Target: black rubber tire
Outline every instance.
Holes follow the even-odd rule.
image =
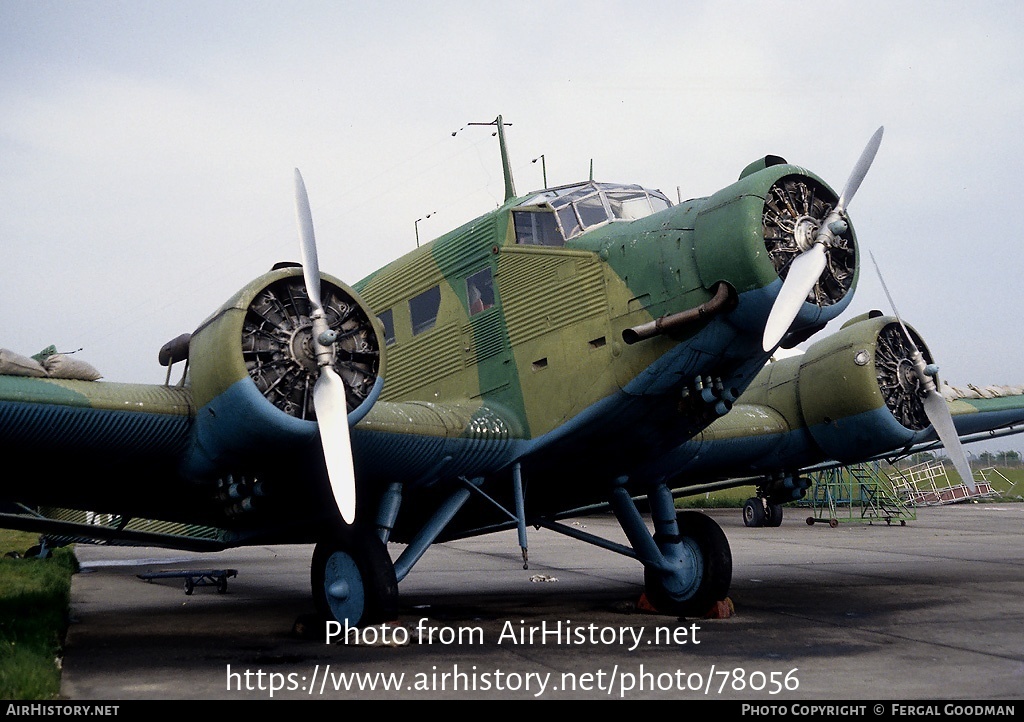
[[[311,586],[316,609],[323,617],[356,626],[392,621],[398,617],[398,587],[394,566],[385,546],[375,534],[361,528],[343,527],[316,545],[311,564]],[[361,602],[354,601],[350,604],[331,604],[328,598],[326,579],[328,563],[337,569],[345,569],[357,573],[357,578],[348,579],[349,583],[358,585],[362,598]]]
[[[753,497],[746,500],[743,507],[743,518],[745,526],[753,528],[766,526],[766,515],[763,504],[760,498]]]
[[[731,584],[732,566],[731,550],[726,536],[719,525],[707,515],[693,511],[682,511],[677,513],[680,536],[692,538],[700,550],[704,568],[703,576],[696,591],[687,599],[678,599],[665,589],[662,574],[656,569],[645,567],[645,590],[648,601],[660,612],[687,617],[703,617],[716,602],[726,598]]]
[[[768,527],[780,527],[783,519],[783,506],[780,504],[775,504],[769,503],[767,507],[767,511],[764,525]]]

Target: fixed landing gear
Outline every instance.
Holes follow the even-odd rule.
[[[610,502],[637,559],[644,565],[645,593],[648,602],[659,612],[680,616],[698,617],[707,614],[717,602],[726,599],[731,582],[732,568],[731,550],[724,532],[711,517],[696,511],[676,511],[670,490],[663,484],[653,484],[647,496],[655,531],[652,535],[625,487],[623,479],[612,491]]]
[[[766,514],[765,505],[761,499],[756,497],[747,499],[743,507],[743,518],[745,526],[750,527],[761,527],[765,525]]]
[[[745,502],[743,509],[743,519],[746,527],[780,527],[783,517],[783,506],[779,504],[773,504],[760,497],[752,497]]]
[[[685,511],[677,513],[676,521],[679,531],[679,544],[683,555],[690,557],[698,571],[693,579],[677,570],[666,572],[651,565],[645,566],[645,592],[649,602],[660,612],[687,617],[702,616],[717,602],[727,596],[731,582],[732,563],[731,552],[726,536],[719,525],[709,517],[699,512]]]
[[[311,563],[311,582],[313,597],[318,612],[324,617],[353,626],[381,623],[394,620],[397,616],[398,588],[394,566],[385,546],[375,534],[361,528],[344,527],[316,545]]]

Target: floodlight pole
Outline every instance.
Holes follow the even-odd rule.
[[[436,211],[430,213],[425,216],[418,219],[414,222],[415,236],[417,249],[420,245],[420,242],[418,230],[418,223],[421,221],[429,218],[436,213]]]
[[[530,162],[535,163],[540,160],[542,164],[542,170],[543,184],[545,191],[548,186],[546,174],[546,163],[545,156],[546,155],[542,154],[537,158],[534,159]]]

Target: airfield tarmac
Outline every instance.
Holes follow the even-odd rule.
[[[258,547],[204,555],[153,549],[79,546],[82,569],[72,584],[72,618],[63,665],[62,697],[73,700],[186,699],[266,699],[273,698],[368,699],[753,699],[782,704],[795,700],[1024,699],[1024,504],[987,503],[923,509],[906,525],[806,525],[807,510],[788,508],[781,528],[744,528],[739,509],[712,510],[732,544],[734,617],[726,620],[692,620],[630,611],[642,590],[642,568],[634,561],[545,530],[530,530],[530,568],[524,571],[514,531],[433,546],[401,585],[400,620],[411,642],[401,647],[330,644],[293,633],[296,618],[313,610],[308,589],[310,546]],[[225,594],[204,586],[185,596],[181,579],[141,581],[136,574],[172,569],[237,568]],[[589,532],[624,541],[614,517],[605,514],[576,521]],[[519,641],[533,630],[534,643]]]

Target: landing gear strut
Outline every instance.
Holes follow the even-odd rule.
[[[811,483],[811,479],[796,472],[780,472],[763,478],[756,488],[756,496],[746,500],[743,509],[744,524],[748,527],[780,527],[783,517],[783,504],[804,498]]]
[[[351,626],[374,624],[394,620],[397,616],[398,589],[394,567],[385,546],[375,534],[358,527],[343,527],[316,545],[312,559],[311,572],[312,591],[317,610],[323,616]]]
[[[679,531],[679,546],[684,547],[684,554],[691,556],[700,570],[698,579],[686,585],[685,576],[677,572],[667,573],[649,565],[645,566],[645,592],[648,599],[657,610],[666,613],[686,617],[702,616],[710,610],[714,603],[726,597],[730,586],[732,566],[731,552],[726,536],[718,524],[705,514],[693,511],[678,512],[676,521]]]
[[[704,616],[718,600],[726,599],[731,582],[732,558],[727,538],[716,522],[703,513],[692,511],[676,512],[671,493],[664,484],[654,484],[648,495],[655,531],[652,536],[623,484],[612,490],[612,507],[638,559],[645,565],[645,592],[648,600],[658,611],[679,616]]]

